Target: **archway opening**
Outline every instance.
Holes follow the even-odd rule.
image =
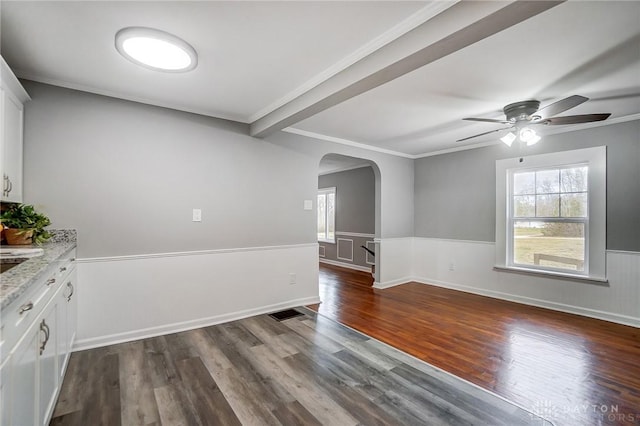
[[[373,281],[377,281],[380,260],[376,248],[376,239],[380,234],[380,171],[376,163],[367,159],[332,153],[326,155],[320,160],[318,176],[317,227],[319,250],[319,262],[372,273]]]

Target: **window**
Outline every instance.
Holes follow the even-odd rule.
[[[317,227],[318,241],[322,242],[335,243],[335,209],[336,187],[320,189],[319,188],[317,198],[317,210],[318,214],[317,221]]]
[[[605,280],[606,147],[593,148],[496,161],[497,194],[496,205],[496,266],[500,267]]]

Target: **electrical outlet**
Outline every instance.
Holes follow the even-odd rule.
[[[193,209],[192,216],[192,221],[195,222],[201,222],[202,220],[202,213],[201,209]]]
[[[289,276],[289,284],[291,285],[295,285],[296,283],[296,274],[294,273],[290,273]]]
[[[452,262],[450,262],[449,265],[449,271],[454,271],[455,269],[454,263]]]

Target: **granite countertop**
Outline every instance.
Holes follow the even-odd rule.
[[[15,300],[27,291],[31,285],[46,274],[50,265],[71,250],[76,247],[76,230],[51,230],[52,238],[42,245],[37,247],[41,248],[45,251],[42,256],[32,257],[7,271],[3,272],[0,276],[0,309],[4,310]]]

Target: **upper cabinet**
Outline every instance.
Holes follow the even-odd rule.
[[[23,149],[23,104],[31,99],[1,56],[0,59],[0,156],[0,167],[2,174],[2,201],[13,202],[22,202]]]

